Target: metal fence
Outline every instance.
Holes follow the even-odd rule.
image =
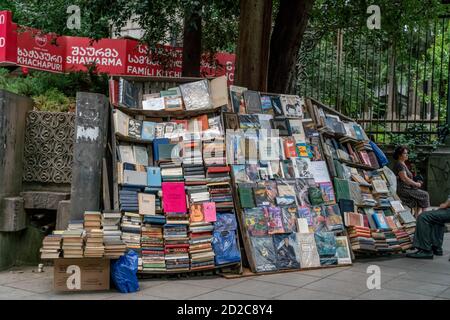
[[[315,98],[360,122],[368,133],[379,143],[397,143],[408,136],[421,144],[429,144],[445,138],[450,122],[450,21],[449,17],[443,17],[430,22],[428,28],[404,29],[402,40],[380,39],[372,35],[366,27],[359,30],[337,30],[318,34],[309,29],[303,43],[299,60],[299,73],[296,91],[303,95]]]

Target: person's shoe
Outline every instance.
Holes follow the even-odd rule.
[[[406,254],[406,257],[410,258],[421,259],[433,259],[433,252],[423,250],[419,250],[413,253],[410,253]]]
[[[443,256],[443,252],[442,248],[433,248],[433,254],[437,256]]]

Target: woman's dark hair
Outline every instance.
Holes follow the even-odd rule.
[[[403,146],[397,146],[394,151],[393,156],[394,159],[397,160],[398,160],[400,156],[404,153],[405,150],[407,150],[407,147]]]

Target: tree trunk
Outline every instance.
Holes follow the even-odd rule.
[[[202,19],[199,13],[201,10],[201,3],[197,7],[185,9],[183,37],[183,46],[182,69],[182,77],[200,77],[200,66],[202,50],[201,40],[202,38]]]
[[[315,0],[281,0],[278,14],[276,18],[275,24],[270,44],[270,53],[268,91],[276,93],[289,93],[290,89],[296,87],[292,83],[296,77],[295,73],[298,55],[303,36],[307,26],[308,20],[308,16],[313,6]]]
[[[235,77],[235,84],[246,87],[252,90],[267,91],[268,68],[269,58],[272,6],[272,0],[240,0],[240,15],[239,36],[237,50]]]

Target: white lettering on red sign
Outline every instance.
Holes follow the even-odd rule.
[[[0,37],[0,48],[3,48],[5,46],[6,42],[5,38],[4,37]]]
[[[3,23],[4,25],[6,21],[6,17],[5,14],[1,14],[0,17],[0,22],[1,26]]]

